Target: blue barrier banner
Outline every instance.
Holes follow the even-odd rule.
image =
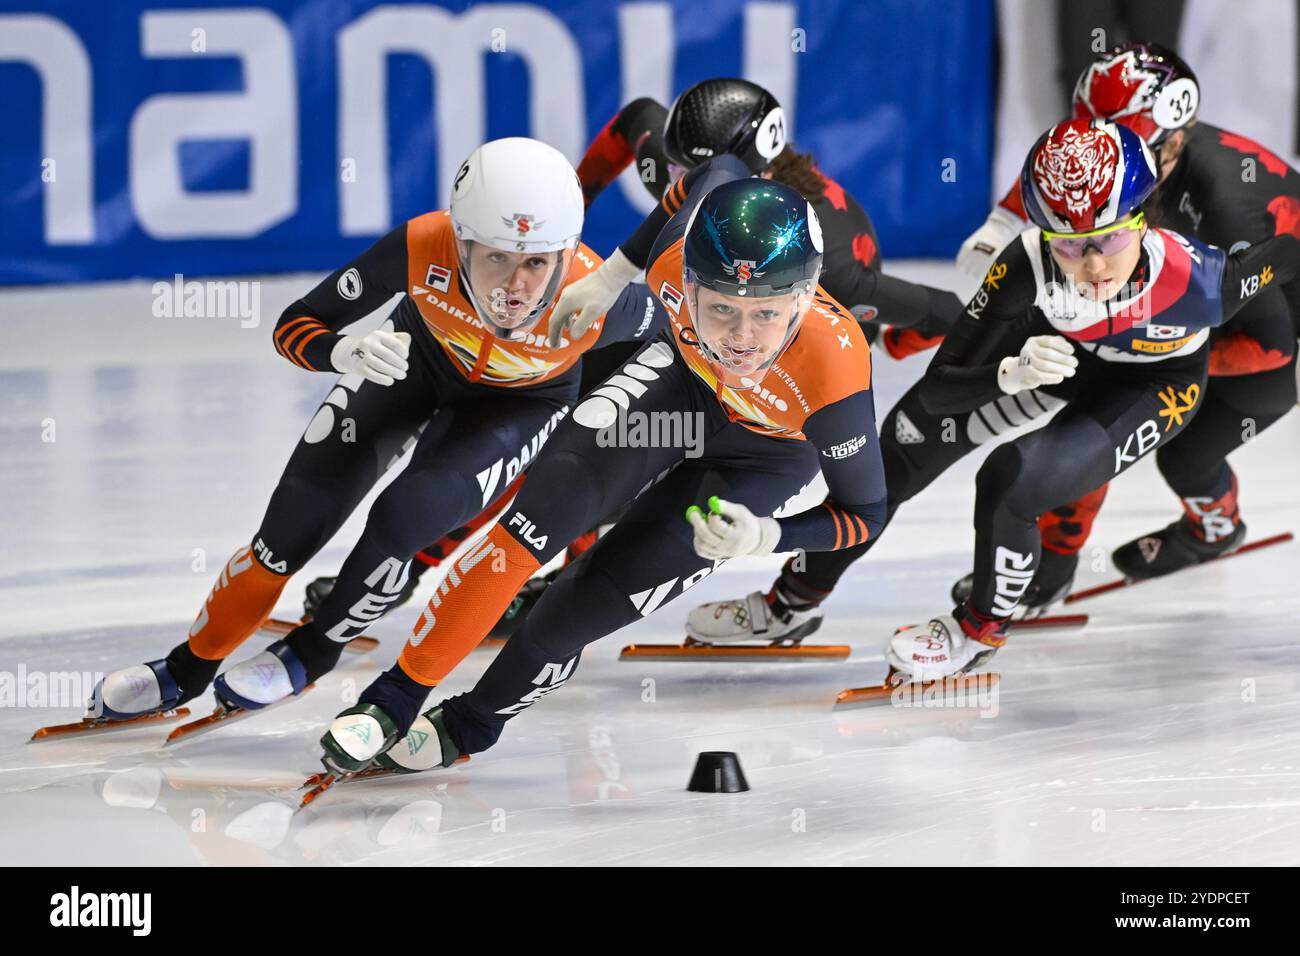
[[[987,213],[994,123],[995,23],[994,0],[819,0],[741,3],[736,0],[668,0],[619,4],[582,0],[535,3],[376,3],[365,0],[281,0],[227,7],[191,0],[0,0],[0,83],[6,108],[0,127],[0,284],[19,284],[185,275],[233,275],[333,269],[403,219],[445,205],[452,173],[476,144],[503,135],[529,135],[552,143],[573,160],[626,100],[648,94],[665,102],[694,82],[717,75],[742,75],[770,89],[786,106],[795,143],[860,200],[876,224],[885,256],[948,256]],[[649,199],[631,170],[592,206],[585,239],[605,254],[635,226]]]

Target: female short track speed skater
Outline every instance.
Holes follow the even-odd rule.
[[[1248,138],[1199,121],[1200,88],[1194,73],[1179,56],[1155,43],[1125,45],[1099,58],[1079,78],[1074,95],[1074,115],[1114,120],[1131,128],[1153,148],[1162,177],[1152,200],[1154,218],[1160,225],[1231,251],[1285,232],[1300,238],[1300,175],[1274,153]],[[1238,507],[1238,479],[1225,458],[1287,414],[1296,405],[1296,333],[1300,303],[1287,289],[1263,276],[1258,292],[1229,326],[1212,331],[1208,386],[1196,421],[1178,440],[1158,450],[1156,466],[1183,503],[1183,516],[1166,527],[1126,543],[1113,553],[1114,564],[1129,578],[1157,577],[1227,553],[1242,543],[1247,532]],[[1106,493],[1105,484],[1082,498],[1047,511],[1040,522],[1045,557],[1032,588],[1035,609],[1044,609],[1070,591],[1078,559]],[[1027,223],[1016,188],[993,209],[986,223],[963,244],[958,263],[971,275],[982,276],[995,256]],[[957,585],[957,595],[969,586],[969,578]]]
[[[1240,311],[1259,291],[1258,277],[1266,274],[1285,285],[1300,271],[1300,241],[1287,234],[1233,253],[1146,224],[1143,206],[1157,183],[1156,162],[1145,142],[1132,130],[1110,122],[1076,119],[1053,127],[1031,150],[1020,177],[1022,202],[1036,228],[1025,231],[1004,250],[926,372],[918,398],[930,415],[966,414],[998,398],[1040,388],[1064,404],[1045,426],[992,450],[976,478],[974,579],[969,599],[923,625],[904,628],[886,643],[885,658],[893,668],[921,681],[981,667],[1006,641],[1009,623],[1033,578],[1041,551],[1037,519],[1057,502],[1071,500],[1120,474],[1188,428],[1199,410],[1205,386],[1210,332]],[[1021,345],[1009,354],[1003,330],[1013,327]]]
[[[728,156],[713,160],[692,180],[686,203],[662,230],[649,255],[648,283],[669,313],[672,328],[594,391],[557,430],[503,521],[457,565],[424,613],[396,666],[376,680],[333,724],[322,741],[327,769],[354,773],[382,755],[386,768],[413,771],[440,766],[493,745],[507,720],[572,678],[583,646],[665,606],[733,556],[842,547],[876,534],[883,518],[884,484],[874,427],[868,345],[854,317],[816,286],[823,254],[817,217],[801,194],[784,185],[747,177],[745,165]],[[419,717],[426,696],[483,636],[524,580],[594,520],[636,497],[612,530],[560,574],[474,688]],[[696,422],[697,444],[646,442],[631,438],[639,422]],[[831,492],[823,505],[779,520],[770,516],[809,483],[820,469]]]
[[[218,703],[232,710],[261,708],[295,694],[334,666],[344,645],[381,616],[405,589],[412,553],[498,499],[540,449],[577,398],[579,357],[596,344],[653,331],[645,287],[633,287],[597,324],[552,346],[545,340],[545,320],[563,286],[595,268],[600,260],[580,240],[585,210],[574,169],[557,150],[534,140],[511,138],[484,144],[462,165],[453,184],[451,208],[416,217],[396,229],[288,308],[274,330],[276,351],[302,369],[344,373],[309,422],[278,483],[257,533],[227,563],[184,641],[164,658],[114,672],[98,684],[91,705],[92,717],[119,720],[168,711],[200,694],[215,678]],[[287,582],[334,534],[374,483],[406,451],[408,464],[371,506],[364,532],[342,567],[337,584],[311,620],[251,659],[216,677],[223,660],[263,623]],[[399,294],[405,293],[382,327],[361,337],[339,331]]]

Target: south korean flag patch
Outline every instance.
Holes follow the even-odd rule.
[[[431,263],[428,268],[425,285],[435,291],[448,292],[452,270],[445,267]]]
[[[1188,333],[1186,327],[1180,326],[1174,326],[1156,325],[1152,324],[1147,326],[1145,331],[1147,338],[1154,340],[1162,340],[1175,339],[1183,337]]]

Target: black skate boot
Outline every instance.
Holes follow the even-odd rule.
[[[1044,548],[1034,577],[1011,620],[1028,620],[1044,616],[1068,596],[1072,588],[1078,564],[1078,553],[1064,554]],[[956,581],[952,588],[951,595],[956,604],[965,604],[969,599],[973,589],[973,572]]]
[[[521,626],[528,613],[559,574],[562,569],[557,569],[547,574],[533,577],[526,581],[496,624],[491,628],[487,636],[492,639],[505,640],[512,636]]]
[[[1185,515],[1160,531],[1133,540],[1116,549],[1111,556],[1116,568],[1129,579],[1142,580],[1166,575],[1234,551],[1244,540],[1247,531],[1244,522],[1238,519],[1231,533],[1213,542],[1206,542],[1197,532],[1198,524]]]

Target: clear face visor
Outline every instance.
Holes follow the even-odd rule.
[[[813,302],[813,286],[807,291],[793,291],[765,297],[727,295],[702,285],[687,275],[685,283],[686,296],[701,353],[722,382],[731,387],[748,388],[759,383],[793,338]]]
[[[478,315],[491,326],[496,334],[504,338],[518,338],[535,326],[556,299],[572,264],[576,248],[542,252],[520,252],[504,250],[472,240],[457,240],[460,272]]]

